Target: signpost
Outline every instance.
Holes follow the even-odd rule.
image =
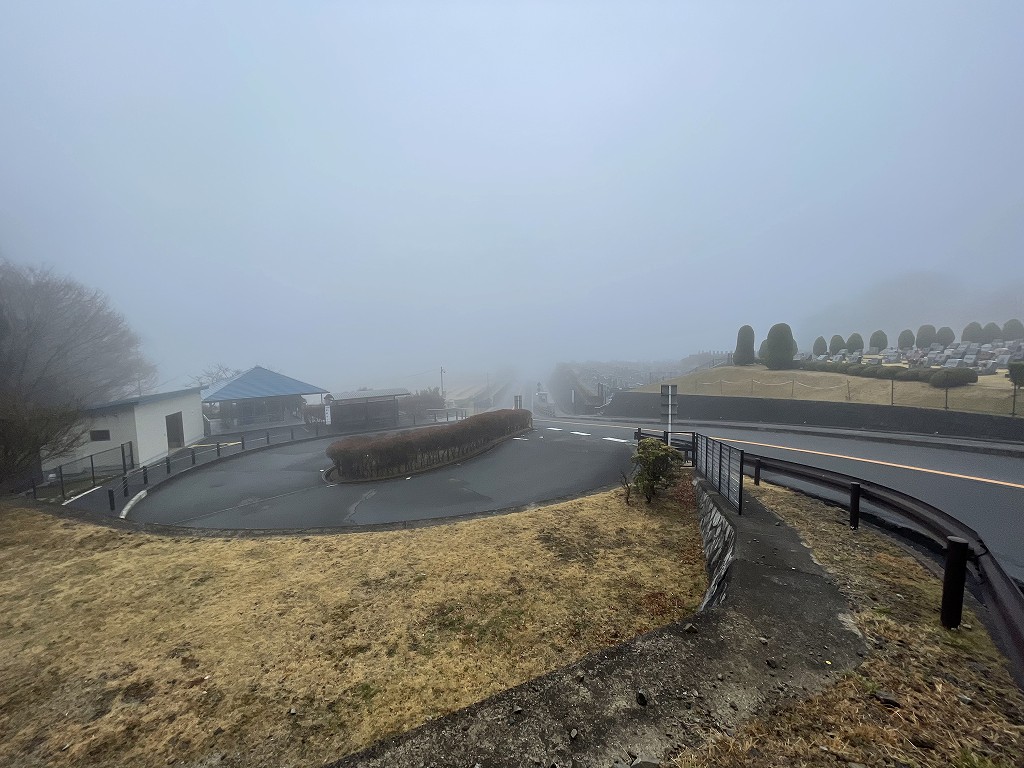
[[[666,421],[668,426],[668,444],[671,444],[671,437],[673,422],[677,407],[676,399],[677,393],[677,385],[671,385],[663,384],[661,387],[661,413],[664,421]]]

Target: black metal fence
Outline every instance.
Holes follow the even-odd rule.
[[[744,451],[696,432],[694,436],[696,452],[695,468],[709,481],[714,484],[720,495],[726,498],[736,509],[742,515],[743,493],[743,475]]]
[[[133,442],[129,441],[116,447],[97,452],[88,456],[64,462],[54,467],[43,470],[41,481],[32,483],[32,497],[44,500],[66,500],[100,485],[112,478],[124,475],[135,468],[135,452]]]

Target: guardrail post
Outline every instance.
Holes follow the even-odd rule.
[[[667,431],[663,431],[663,440],[666,445],[670,445],[670,432],[666,430]]]
[[[221,444],[218,440],[216,443],[216,456],[219,457],[221,456]]]
[[[965,539],[958,537],[947,537],[946,561],[944,574],[941,613],[941,624],[949,630],[960,626],[962,615],[964,591],[966,580],[966,569],[968,553],[968,543]]]
[[[754,485],[759,487],[761,480],[761,462],[760,458],[755,458],[754,463]]]
[[[743,507],[743,485],[744,475],[743,471],[745,456],[745,452],[740,449],[739,454],[738,485],[738,499],[737,510],[739,515],[742,515]]]
[[[168,476],[171,472],[171,459],[169,455],[165,457],[165,461],[166,473]]]
[[[270,443],[270,433],[268,429],[266,432],[266,443],[269,447]]]
[[[859,528],[861,490],[861,483],[855,482],[850,484],[850,497],[849,520],[850,528],[855,530]]]
[[[108,489],[108,502],[110,511],[115,511],[116,505],[114,489]]]
[[[717,489],[719,494],[721,494],[722,464],[724,449],[724,443],[720,442],[719,441],[718,446],[717,483]]]
[[[634,432],[634,438],[637,443],[642,439],[642,432],[641,428],[637,427],[635,434]]]
[[[191,465],[194,466],[196,465],[196,452],[195,448],[191,448],[190,451],[191,461]]]
[[[127,473],[127,461],[125,451],[124,443],[122,443],[120,447],[121,452],[122,466],[123,473]]]
[[[123,495],[126,499],[129,494],[129,490],[128,477],[126,473],[122,478],[122,486]]]
[[[133,440],[128,442],[129,452],[129,469],[135,469],[134,443]]]
[[[91,477],[92,486],[95,487],[96,483],[95,472],[95,468],[94,455],[90,455],[90,459]]]
[[[66,499],[64,479],[62,465],[58,466],[58,473],[60,481],[60,486],[62,499]]]
[[[240,438],[240,442],[241,450],[244,451],[245,449],[245,437],[244,433],[243,433]]]
[[[143,484],[148,486],[148,467],[144,465],[142,468],[142,472]]]

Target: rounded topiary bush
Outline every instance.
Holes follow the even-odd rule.
[[[978,375],[975,370],[967,368],[955,368],[953,369],[939,369],[932,375],[929,382],[933,387],[940,388],[952,388],[964,386],[978,381]]]

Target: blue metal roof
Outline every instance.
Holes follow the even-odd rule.
[[[216,402],[295,395],[328,394],[329,391],[257,366],[223,382],[218,383],[203,391],[203,402]]]

